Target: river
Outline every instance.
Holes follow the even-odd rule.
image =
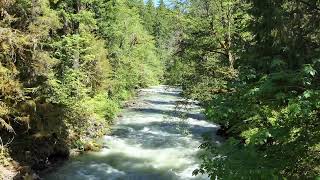
[[[200,151],[198,148],[201,143],[203,133],[209,133],[214,135],[219,126],[204,121],[201,108],[193,103],[181,109],[176,106],[177,102],[184,100],[180,97],[180,90],[176,88],[170,88],[166,86],[158,86],[147,89],[142,89],[136,103],[131,107],[124,110],[112,129],[112,133],[103,138],[104,148],[99,152],[93,152],[73,158],[65,163],[55,171],[47,175],[44,179],[53,180],[140,180],[168,180],[209,179],[206,175],[192,176],[193,170],[199,167],[199,157]]]

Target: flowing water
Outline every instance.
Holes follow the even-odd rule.
[[[48,175],[44,179],[55,180],[63,179],[68,180],[131,180],[171,180],[204,179],[210,179],[205,175],[193,177],[192,175],[193,170],[200,166],[198,157],[200,152],[198,148],[201,143],[203,133],[215,134],[218,127],[203,120],[203,116],[199,107],[194,104],[189,105],[182,109],[177,108],[176,104],[183,99],[179,96],[180,90],[175,88],[171,88],[164,86],[158,86],[148,89],[143,89],[135,105],[123,111],[122,115],[112,129],[112,133],[102,139],[106,147],[100,152],[89,153],[75,158],[69,161],[52,173]]]

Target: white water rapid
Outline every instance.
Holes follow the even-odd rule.
[[[200,166],[198,157],[200,152],[198,147],[201,143],[203,133],[209,133],[214,135],[219,126],[210,123],[203,120],[200,107],[194,104],[188,105],[187,109],[176,109],[176,103],[184,99],[179,96],[180,90],[176,88],[170,88],[166,86],[158,86],[147,89],[142,89],[136,105],[123,111],[121,116],[117,119],[115,124],[112,129],[112,133],[103,138],[105,146],[100,152],[92,152],[72,159],[60,167],[54,172],[47,175],[44,179],[55,180],[141,180],[169,180],[210,179],[205,175],[193,177],[192,174],[193,170]],[[180,118],[182,114],[185,118]]]

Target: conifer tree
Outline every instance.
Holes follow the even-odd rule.
[[[143,24],[145,28],[150,34],[154,35],[155,21],[156,21],[155,18],[156,18],[155,5],[153,0],[148,0],[146,3],[145,7],[142,14]]]

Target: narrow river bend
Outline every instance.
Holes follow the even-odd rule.
[[[72,159],[59,168],[54,172],[48,175],[44,179],[55,180],[128,180],[177,180],[200,179],[209,179],[206,175],[194,177],[191,172],[199,166],[198,156],[199,152],[198,148],[202,140],[202,134],[208,132],[214,135],[218,127],[215,125],[204,121],[199,107],[193,104],[188,106],[188,110],[176,108],[176,103],[183,99],[179,96],[180,90],[175,88],[169,88],[165,86],[159,86],[142,90],[138,99],[136,105],[123,111],[122,115],[112,129],[112,133],[103,138],[106,147],[99,152],[89,153]],[[185,115],[181,119],[181,113]]]

